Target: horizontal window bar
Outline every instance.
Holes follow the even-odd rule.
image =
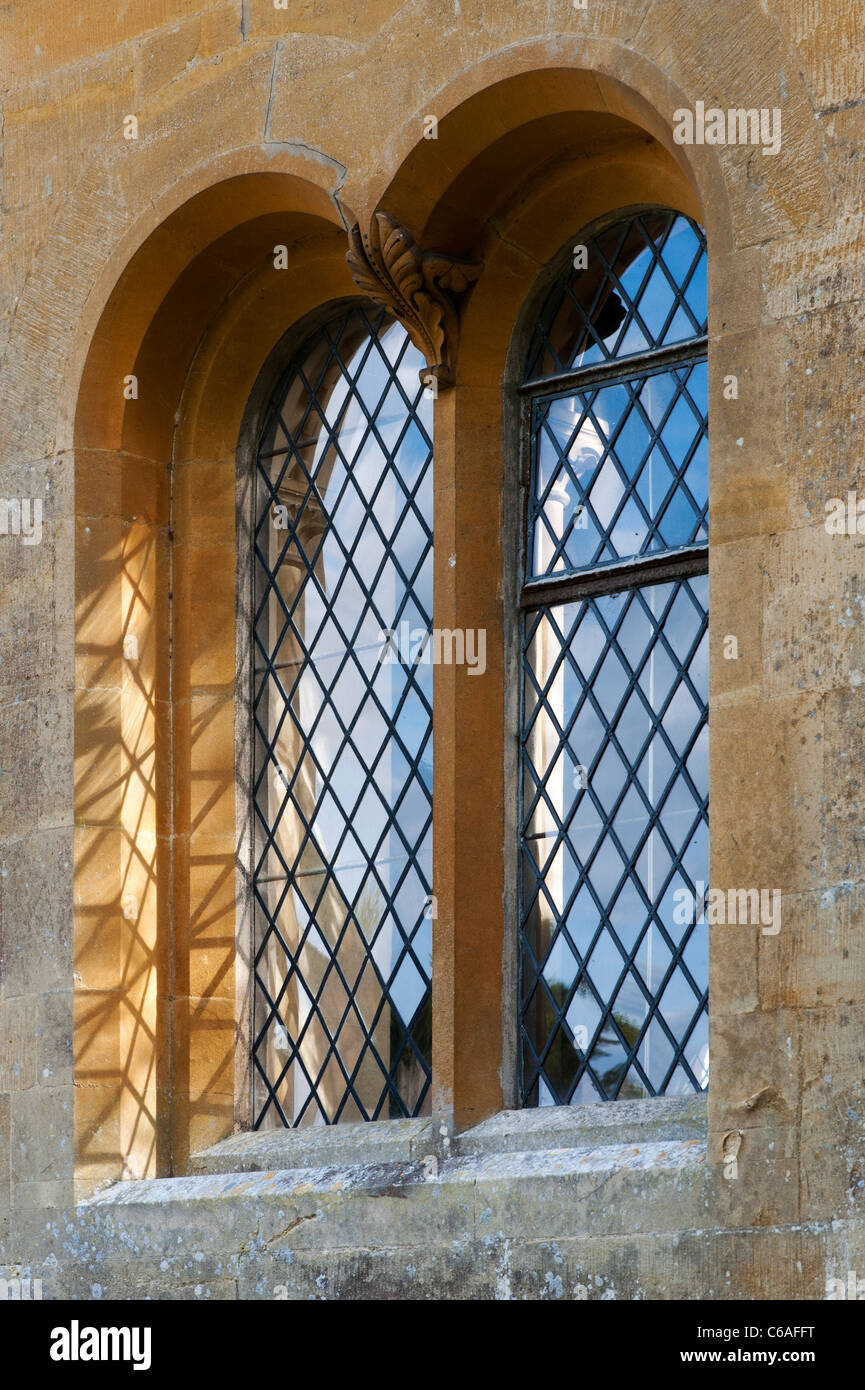
[[[580,390],[667,369],[674,366],[700,360],[706,355],[708,344],[707,334],[686,342],[597,364],[550,376],[533,379],[518,386],[519,393],[540,396],[559,394],[568,389]]]
[[[338,649],[330,652],[307,654],[296,659],[279,662],[269,663],[265,666],[254,666],[254,675],[264,675],[271,671],[277,671],[318,664],[325,661],[334,660],[345,655],[349,652],[358,653],[366,651],[375,651],[382,652],[387,649],[385,645],[386,639],[382,640]],[[396,664],[383,662],[380,664]]]
[[[341,862],[331,863],[310,869],[296,870],[290,874],[273,875],[265,877],[252,875],[256,885],[261,885],[290,882],[301,878],[321,876],[330,872],[360,870],[390,864],[400,864],[408,862],[409,854],[402,854],[371,860],[345,863]]]
[[[667,582],[708,572],[708,545],[699,545],[672,552],[667,551],[597,568],[590,572],[565,574],[558,578],[532,582],[524,585],[520,597],[520,608],[524,610],[561,604],[643,585]]]

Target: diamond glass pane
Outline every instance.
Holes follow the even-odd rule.
[[[432,620],[432,397],[418,383],[423,360],[400,325],[372,306],[354,306],[329,322],[309,340],[275,392],[260,439],[256,473],[254,665],[255,774],[255,988],[253,1053],[256,1128],[410,1116],[428,1112],[431,1056],[432,672],[419,642],[386,635],[427,633]]]
[[[695,222],[663,208],[620,220],[587,244],[587,266],[561,276],[539,316],[525,364],[525,380],[539,383],[530,402],[531,464],[526,580],[546,580],[543,600],[524,589],[520,813],[520,985],[522,1096],[525,1105],[562,1104],[684,1093],[707,1086],[707,933],[693,907],[698,884],[708,879],[707,529],[708,484],[705,237]],[[679,568],[671,575],[650,574],[650,565],[670,554]]]
[[[688,341],[706,333],[707,308],[705,237],[698,225],[686,217],[668,210],[657,210],[619,222],[594,238],[586,247],[585,268],[575,256],[549,294],[532,335],[525,365],[525,380],[533,380]]]
[[[708,882],[707,576],[632,588],[594,599],[541,608],[528,615],[524,635],[525,691],[521,746],[521,878],[523,1057],[525,1103],[565,1103],[658,1095],[702,1087],[705,1067],[707,949],[706,926],[679,922],[682,889],[695,896],[697,882]]]
[[[692,545],[707,540],[708,480],[707,414],[707,371],[705,359],[673,368],[535,402],[533,413],[533,482],[530,515],[531,537],[530,578],[597,567],[632,557]]]

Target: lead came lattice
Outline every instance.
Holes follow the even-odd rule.
[[[355,304],[327,323],[308,341],[275,392],[262,432],[256,470],[254,681],[256,850],[253,883],[256,918],[254,1060],[256,1128],[421,1114],[428,1108],[431,1054],[431,990],[432,683],[429,665],[403,662],[381,636],[407,620],[413,629],[430,627],[432,592],[432,400],[419,385],[420,356],[403,329],[380,309]]]
[[[621,220],[589,245],[586,270],[569,267],[546,299],[527,354],[524,388],[531,457],[523,610],[520,757],[520,981],[522,1101],[529,1106],[681,1093],[705,1087],[708,1073],[706,928],[675,911],[685,889],[694,902],[708,876],[707,427],[705,243],[701,229],[682,215],[659,209]]]

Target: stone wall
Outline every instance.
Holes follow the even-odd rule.
[[[865,1190],[865,948],[859,927],[865,867],[862,849],[863,537],[826,532],[825,503],[857,487],[865,414],[858,400],[863,332],[863,50],[848,0],[589,0],[585,11],[565,2],[376,0],[365,6],[150,0],[120,9],[89,0],[68,8],[33,0],[0,16],[2,195],[0,304],[0,498],[41,500],[41,541],[0,535],[0,1260],[76,1262],[54,1247],[66,1220],[124,1250],[137,1186],[71,1209],[107,1179],[188,1182],[189,1157],[247,1124],[247,915],[236,861],[245,833],[237,686],[247,655],[237,635],[237,489],[250,402],[279,340],[308,311],[357,290],[345,265],[346,230],[385,208],[427,249],[484,263],[462,313],[455,385],[436,401],[437,608],[442,626],[488,627],[488,677],[462,686],[447,667],[436,672],[435,1127],[460,1132],[513,1105],[510,787],[502,749],[509,727],[514,505],[507,405],[519,313],[545,264],[584,224],[614,208],[658,200],[699,217],[708,232],[710,276],[712,883],[781,890],[782,931],[720,926],[711,932],[712,1063],[700,1232],[681,1285],[721,1297],[720,1266],[744,1290],[752,1262],[765,1259],[776,1296],[818,1297],[829,1263],[854,1257]],[[781,111],[781,147],[675,144],[673,112],[696,104]],[[384,1223],[413,1206],[420,1247],[439,1249],[439,1218],[410,1173],[410,1197]],[[184,1298],[198,1285],[185,1266],[157,1264],[128,1293],[157,1283]],[[179,1221],[214,1188],[159,1188]],[[259,1277],[251,1267],[224,1277],[213,1263],[206,1277],[242,1297]],[[476,1262],[477,1211],[461,1258],[468,1290]],[[722,1180],[725,1145],[738,1136],[738,1179]],[[451,1217],[458,1226],[462,1177],[453,1169]],[[289,246],[289,269],[273,270],[274,242]],[[672,1281],[670,1243],[651,1259]],[[816,1252],[804,1283],[798,1241]],[[664,1280],[653,1274],[638,1285],[659,1298]],[[140,646],[134,667],[122,644],[132,631]],[[534,1184],[529,1160],[518,1172],[521,1193]],[[512,1231],[531,1226],[529,1194]],[[738,637],[738,660],[723,657],[727,634]]]

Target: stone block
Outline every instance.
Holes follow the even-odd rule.
[[[800,1011],[801,1065],[802,1070],[801,1129],[802,1217],[807,1220],[861,1218],[865,1209],[865,1044],[864,1040],[865,1008],[859,1001],[855,1005]]]
[[[865,310],[860,302],[842,302],[833,307],[795,315],[785,323],[784,432],[785,443],[783,471],[790,482],[793,525],[824,528],[831,499],[841,498],[846,502],[848,492],[861,486],[860,460],[865,450],[865,410],[861,409],[856,353],[865,327]],[[835,536],[838,568],[852,580],[862,562],[855,537]]]
[[[0,845],[0,922],[2,926],[2,977],[4,994],[8,997],[19,995],[28,996],[70,988],[72,971],[72,910],[73,845],[71,829],[44,830]]]
[[[799,1102],[800,1070],[798,1016],[795,1011],[778,1009],[771,1012],[738,1013],[728,1016],[715,1012],[710,1015],[710,1053],[712,1060],[712,1080],[709,1093],[709,1133],[719,1134],[738,1129],[790,1126],[796,1123]]]
[[[0,1000],[0,1079],[0,1093],[11,1093],[28,1089],[37,1083],[37,1050],[34,1044],[37,1002],[33,996],[19,996]],[[8,1123],[0,1133],[9,1136]],[[7,1155],[7,1179],[8,1175],[8,1159]]]
[[[770,891],[806,890],[822,884],[823,862],[819,834],[823,788],[824,722],[819,697],[793,694],[771,701],[740,700],[713,710],[710,743],[710,785],[724,790],[713,803],[710,875],[712,886],[723,889],[756,887]]]
[[[776,936],[761,936],[759,940],[759,992],[761,1006],[767,1010],[782,1008],[820,1009],[843,1005],[854,1005],[865,996],[865,953],[861,947],[865,906],[862,886],[845,883],[822,891],[789,895],[784,898],[782,929]]]
[[[235,650],[234,627],[226,625],[225,614],[234,612],[235,594],[234,564],[226,563],[224,554],[216,566],[206,550],[195,548],[176,555],[177,575],[175,593],[175,637],[177,656],[175,698],[182,701],[195,691],[214,690],[233,690],[235,674]]]
[[[758,327],[713,338],[710,345],[710,496],[709,529],[712,546],[745,540],[749,536],[765,537],[799,523],[790,518],[790,469],[784,465],[787,457],[783,417],[776,405],[787,389],[782,328]],[[729,398],[734,389],[738,396]]]
[[[769,699],[802,691],[824,690],[865,684],[865,538],[829,535],[820,523],[768,539],[763,550],[763,687]]]
[[[64,65],[46,81],[24,89],[7,100],[4,127],[4,147],[10,154],[4,199],[9,206],[23,206],[47,195],[66,193],[76,182],[83,162],[103,139],[121,133],[123,116],[135,110],[135,93],[131,55],[117,50],[109,57],[101,57],[75,65]],[[63,131],[63,140],[58,140],[58,127]]]
[[[825,732],[823,838],[827,883],[832,886],[861,881],[865,875],[865,817],[861,813],[862,762],[863,758],[860,734],[865,703],[865,684],[855,685],[851,683],[848,688],[835,690],[824,697],[824,728]],[[862,674],[865,683],[865,669]]]
[[[168,525],[168,470],[164,463],[128,454],[120,450],[102,450],[82,448],[76,451],[75,488],[75,504],[77,517],[94,531],[96,522],[102,522],[108,519],[162,525]]]
[[[74,1163],[73,1123],[73,1087],[41,1084],[13,1094],[11,1098],[11,1128],[10,1135],[11,1177],[13,1188],[34,1183],[52,1183],[71,1177]],[[13,1203],[18,1199],[13,1189]]]
[[[176,874],[175,899],[178,917],[176,935],[175,989],[177,993],[197,996],[235,998],[234,967],[236,951],[236,841],[232,836],[177,837],[174,843]]]
[[[713,546],[710,550],[710,571],[709,608],[711,617],[709,662],[710,702],[723,701],[732,694],[758,700],[762,693],[763,559],[764,539],[754,537],[733,543]]]
[[[37,999],[35,1027],[32,1042],[39,1085],[72,1086],[74,1081],[73,1033],[74,1029],[73,1008],[73,993],[71,985],[66,989],[40,994]]]
[[[152,98],[153,94],[184,71],[198,56],[201,37],[201,18],[197,15],[193,15],[183,21],[146,36],[138,45],[136,59],[138,90],[145,99]]]

